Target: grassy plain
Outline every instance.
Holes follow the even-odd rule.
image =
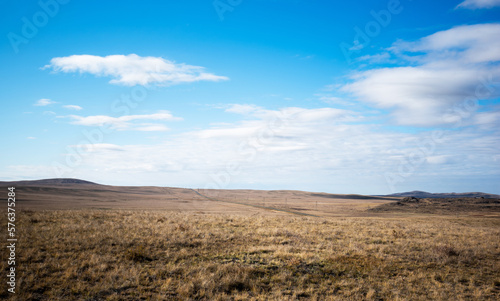
[[[79,210],[33,211],[25,210],[18,212],[17,228],[19,238],[17,252],[18,261],[17,290],[15,296],[6,292],[6,277],[0,284],[0,298],[8,300],[496,300],[500,299],[500,218],[415,215],[402,216],[340,217],[313,217],[288,214],[266,215],[255,212],[249,214],[180,212],[165,210],[107,210],[83,209]],[[1,269],[5,275],[7,251],[0,253]],[[0,223],[6,224],[4,213]],[[1,240],[7,241],[3,230]]]
[[[212,190],[151,187],[116,187],[77,182],[47,181],[32,183],[4,183],[0,186],[16,185],[16,294],[7,293],[8,248],[0,252],[0,268],[4,276],[0,284],[0,299],[5,300],[325,300],[500,300],[500,205],[478,199],[458,204],[446,201],[426,201],[399,203],[394,198],[316,193],[296,191]],[[7,242],[7,206],[0,208],[1,241]]]

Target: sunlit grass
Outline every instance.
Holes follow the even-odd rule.
[[[19,212],[18,285],[17,300],[184,300],[196,299],[209,300],[294,300],[298,299],[311,300],[498,300],[500,296],[500,223],[498,219],[416,217],[403,219],[377,218],[335,218],[210,215],[161,211],[82,211]],[[8,297],[5,281],[1,281],[2,298]],[[6,268],[6,252],[2,252],[2,271]]]

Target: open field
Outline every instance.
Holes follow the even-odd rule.
[[[59,211],[22,211],[18,213],[18,250],[19,266],[17,300],[310,300],[498,300],[500,296],[500,219],[474,218],[439,218],[416,217],[403,219],[381,218],[319,218],[313,217],[183,213],[167,211],[81,210]],[[2,298],[9,298],[4,280],[1,285]],[[2,271],[6,270],[6,252],[1,252]]]
[[[288,214],[302,214],[320,216],[363,216],[370,214],[367,209],[398,200],[398,198],[332,194],[297,191],[226,190],[197,190],[180,188],[158,187],[122,187],[83,183],[25,182],[11,184],[16,186],[17,204],[21,209],[36,210],[102,209],[126,209],[169,210],[181,212],[251,214],[257,213],[265,215]],[[0,183],[0,187],[7,187],[9,183]]]
[[[16,222],[17,294],[8,294],[5,278],[0,283],[0,298],[8,300],[494,300],[500,299],[500,208],[496,199],[464,199],[460,202],[439,199],[422,200],[352,195],[340,195],[294,191],[207,190],[153,187],[118,187],[81,183],[40,183],[36,185],[18,184],[16,190]],[[6,275],[8,251],[0,252],[0,268]],[[6,205],[1,211],[0,224],[7,225]],[[0,239],[5,242],[8,233],[3,229]]]

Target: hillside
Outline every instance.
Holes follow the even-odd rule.
[[[118,186],[102,185],[86,181],[74,179],[50,179],[34,181],[0,182],[0,187],[16,186],[16,194],[17,206],[24,209],[35,210],[102,209],[160,209],[178,211],[186,211],[204,213],[220,213],[272,215],[284,215],[343,216],[362,216],[367,214],[366,209],[397,200],[396,198],[384,197],[320,193],[286,190],[237,190],[217,189],[197,190],[186,188],[158,187],[150,186]]]
[[[341,216],[371,216],[379,214],[393,213],[454,214],[458,212],[474,214],[488,212],[497,216],[500,208],[496,202],[492,203],[486,200],[499,200],[498,196],[479,192],[469,193],[444,193],[440,194],[416,191],[394,194],[386,196],[371,196],[348,194],[335,194],[288,190],[238,190],[220,189],[198,190],[183,188],[144,186],[118,186],[102,185],[83,180],[61,178],[30,181],[0,182],[0,187],[15,186],[17,205],[20,209],[39,210],[98,209],[147,209],[205,213],[276,215],[304,215],[328,217]]]
[[[471,197],[439,198],[425,198],[405,197],[400,200],[401,201],[389,203],[370,209],[370,211],[376,212],[399,213],[426,214],[455,215],[461,215],[465,214],[473,216],[500,217],[500,198],[494,198]]]
[[[6,186],[10,185],[15,186],[41,186],[60,185],[64,185],[73,184],[78,185],[82,184],[93,185],[101,185],[96,183],[88,181],[78,179],[68,178],[56,178],[52,179],[33,180],[15,181],[0,181],[0,186]]]
[[[386,195],[392,197],[404,197],[427,198],[473,198],[477,197],[490,198],[500,198],[500,195],[484,193],[482,192],[478,192],[456,193],[431,193],[423,191],[412,191],[410,192],[397,193]]]

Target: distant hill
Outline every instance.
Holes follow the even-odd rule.
[[[370,196],[366,195],[355,195],[333,194],[321,193],[301,192],[300,193],[314,197],[337,199],[347,199],[352,200],[356,199],[361,200],[388,200],[392,198],[414,197],[417,198],[481,198],[500,198],[500,195],[478,192],[456,193],[431,193],[423,191],[412,191],[410,192],[406,192],[383,195],[374,195]],[[68,188],[72,187],[76,189],[79,184],[83,187],[90,185],[97,185],[101,187],[108,185],[103,185],[89,181],[71,178],[55,178],[51,179],[32,180],[14,181],[0,181],[0,186],[63,186]],[[282,191],[276,190],[267,192],[273,193],[298,193],[300,192],[289,191]],[[266,191],[254,190],[256,191],[248,190],[248,193],[266,192]],[[110,188],[115,186],[109,186]],[[247,190],[241,190],[242,192]]]
[[[500,196],[495,194],[491,194],[479,192],[456,193],[431,193],[423,191],[412,191],[410,192],[397,193],[386,195],[392,197],[405,197],[428,198],[473,198],[477,197],[490,198],[500,198]]]
[[[68,178],[55,178],[53,179],[32,180],[20,181],[0,181],[1,186],[9,185],[38,186],[60,185],[64,185],[69,184],[74,185],[84,184],[91,185],[101,185],[96,183],[88,181],[78,179]]]

